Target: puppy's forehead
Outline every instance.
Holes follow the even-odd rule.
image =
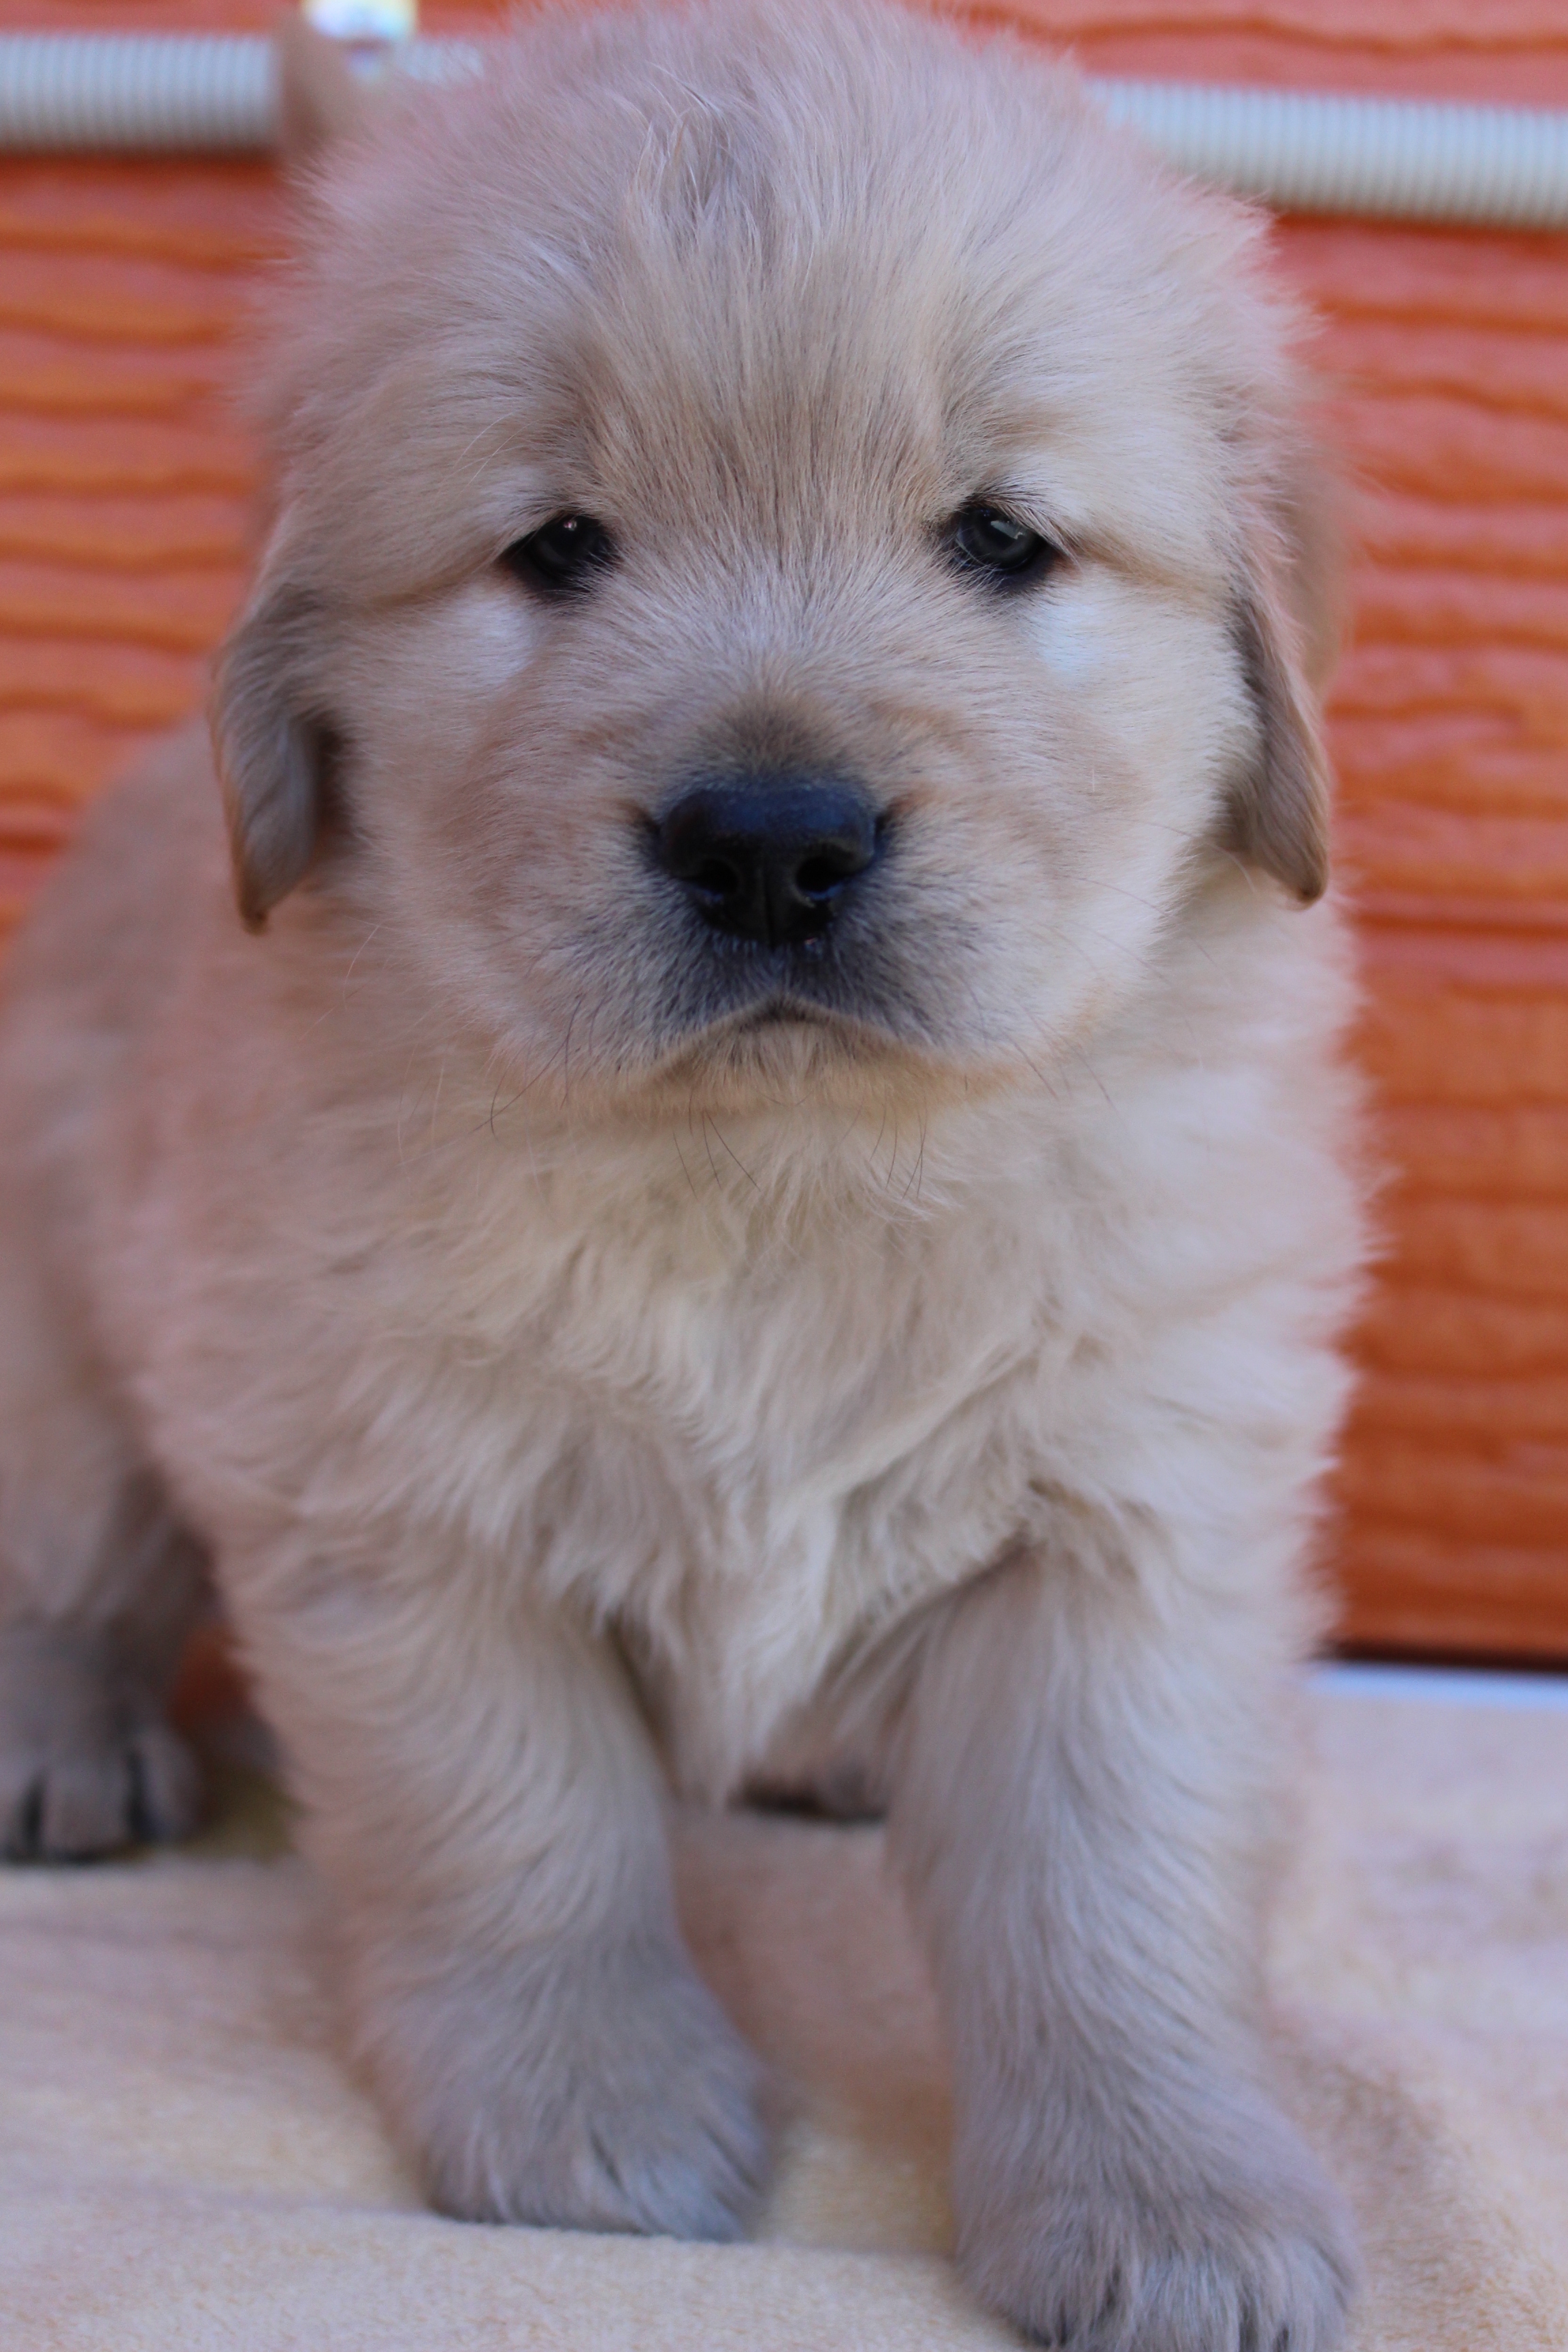
[[[342,177],[316,258],[312,312],[279,391],[296,487],[334,513],[333,569],[374,572],[384,593],[458,568],[564,506],[591,505],[624,531],[727,522],[752,535],[929,520],[985,491],[1020,496],[1059,529],[1170,566],[1211,557],[1225,495],[1215,455],[1238,397],[1236,321],[1217,316],[1216,264],[1240,245],[1234,220],[1160,183],[1099,121],[1073,82],[1021,54],[997,58],[911,19],[799,14],[555,21],[520,38],[485,85],[447,94]]]

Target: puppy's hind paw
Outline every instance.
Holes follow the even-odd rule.
[[[6,1746],[0,1748],[0,1849],[9,1860],[74,1861],[99,1857],[139,1843],[180,1841],[194,1832],[200,1814],[200,1770],[187,1746],[167,1725],[151,1718],[116,1737],[75,1748]]]
[[[175,1841],[192,1833],[200,1814],[201,1778],[195,1758],[145,1692],[111,1670],[93,1643],[60,1633],[12,1625],[0,1630],[0,1853],[12,1860],[68,1861],[98,1857],[137,1843]]]
[[[150,1719],[118,1734],[80,1745],[10,1745],[0,1748],[0,1851],[13,1863],[78,1863],[149,1842],[162,1844],[192,1835],[202,1810],[202,1778],[195,1758],[168,1725]]]

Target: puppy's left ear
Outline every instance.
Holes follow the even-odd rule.
[[[1272,509],[1256,538],[1237,596],[1233,628],[1258,722],[1258,751],[1233,784],[1226,809],[1226,846],[1276,879],[1303,906],[1321,898],[1329,883],[1331,778],[1322,732],[1320,698],[1340,646],[1342,611],[1341,543],[1330,497],[1306,457],[1289,467],[1290,479],[1276,487]]]
[[[219,657],[210,717],[215,755],[227,816],[237,904],[247,929],[260,930],[271,908],[296,887],[311,863],[329,808],[338,757],[338,738],[314,683],[321,674],[321,602],[309,591],[284,580],[263,590],[230,635]]]

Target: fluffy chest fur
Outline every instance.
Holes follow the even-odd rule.
[[[710,1790],[729,1785],[848,1648],[990,1559],[1016,1530],[1070,1338],[1051,1297],[1047,1212],[1016,1182],[995,1184],[979,1202],[826,1216],[822,1228],[747,1237],[763,1213],[727,1187],[663,1219],[628,1200],[542,1224],[531,1236],[532,1297],[466,1401],[465,1459],[478,1433],[497,1476],[458,1507],[499,1518],[502,1548],[530,1579],[597,1619],[616,1621],[643,1664],[683,1781]]]

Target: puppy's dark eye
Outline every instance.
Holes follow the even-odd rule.
[[[961,569],[986,575],[995,585],[1012,588],[1040,579],[1061,557],[1062,551],[1058,546],[995,505],[976,501],[959,511],[950,527],[949,544]]]
[[[576,514],[558,516],[534,532],[511,543],[501,555],[502,565],[528,586],[552,596],[583,592],[591,585],[595,575],[614,562],[615,549],[607,532],[592,518]]]

